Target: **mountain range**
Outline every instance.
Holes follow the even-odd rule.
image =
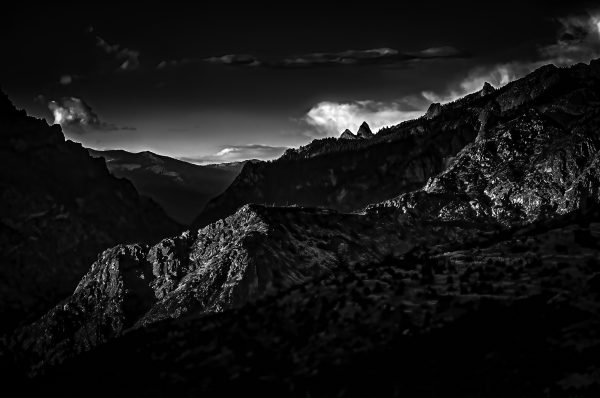
[[[66,396],[161,396],[257,394],[268,396],[593,396],[600,391],[600,241],[600,60],[565,68],[548,65],[496,90],[487,84],[479,91],[448,104],[433,104],[423,117],[383,129],[368,138],[362,125],[362,139],[326,138],[287,152],[274,162],[247,163],[223,194],[209,202],[190,230],[154,242],[122,243],[100,253],[71,295],[30,324],[17,329],[3,340],[0,370],[32,392]]]
[[[111,174],[131,181],[139,193],[152,199],[162,206],[168,215],[180,224],[187,225],[192,222],[209,200],[223,192],[231,183],[239,173],[245,162],[239,162],[231,164],[201,166],[147,151],[138,153],[133,153],[121,150],[112,150],[100,151],[87,149],[91,156],[104,159]]]

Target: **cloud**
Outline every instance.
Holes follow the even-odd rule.
[[[112,55],[120,63],[118,69],[118,70],[127,71],[138,69],[140,65],[139,57],[141,52],[127,48],[123,48],[118,44],[110,44],[100,36],[96,35],[96,45],[101,49],[107,54]]]
[[[383,127],[395,125],[401,122],[422,116],[428,104],[424,98],[416,97],[408,97],[392,102],[382,102],[369,100],[341,103],[325,101],[319,103],[310,109],[301,121],[309,125],[309,130],[305,131],[305,135],[312,137],[337,136],[346,129],[357,131],[362,122],[366,121],[374,132]]]
[[[210,57],[205,59],[206,62],[217,64],[235,65],[242,66],[259,66],[263,64],[263,63],[253,56],[245,54],[230,54],[217,57]]]
[[[59,80],[60,84],[64,85],[68,85],[72,83],[73,80],[71,75],[62,75]]]
[[[176,67],[180,66],[185,65],[192,62],[192,60],[187,58],[181,58],[183,59],[173,60],[164,60],[160,62],[156,65],[156,69],[164,69],[168,67]]]
[[[450,102],[470,93],[480,90],[486,81],[495,86],[502,86],[521,77],[546,64],[553,64],[560,67],[566,66],[581,62],[588,62],[592,59],[600,57],[600,10],[588,13],[556,19],[560,26],[555,43],[538,47],[536,55],[532,59],[526,60],[513,60],[492,65],[475,67],[467,73],[466,77],[439,93],[425,91],[421,94],[429,100],[435,102]]]
[[[264,60],[248,54],[231,54],[215,57],[206,58],[204,61],[215,64],[220,64],[251,67],[264,67],[290,69],[299,68],[308,68],[332,66],[367,65],[377,65],[390,66],[408,63],[412,61],[426,59],[443,58],[464,57],[468,55],[452,47],[446,46],[427,49],[412,53],[405,53],[389,48],[381,48],[361,50],[349,50],[338,52],[330,52],[308,53],[299,55],[287,56],[278,59]]]
[[[540,48],[539,52],[542,57],[551,60],[556,66],[563,66],[581,62],[586,62],[596,57],[600,56],[600,10],[593,13],[587,13],[583,15],[571,16],[564,18],[559,18],[558,22],[562,25],[556,43],[551,45]]]
[[[268,160],[276,158],[282,155],[288,148],[286,147],[262,145],[258,144],[251,144],[249,145],[234,145],[222,147],[218,152],[212,155],[197,157],[181,157],[180,160],[201,164],[219,163],[240,161],[252,159]]]
[[[96,131],[136,130],[134,127],[124,126],[124,127],[102,121],[89,105],[80,98],[72,97],[64,97],[59,100],[49,101],[47,105],[54,115],[54,124],[60,124],[64,131],[76,134],[83,134]]]

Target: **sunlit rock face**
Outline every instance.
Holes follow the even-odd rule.
[[[542,68],[528,76],[501,89],[486,98],[489,102],[480,115],[481,128],[476,140],[460,151],[446,171],[429,180],[423,189],[403,195],[384,204],[371,207],[392,206],[427,217],[448,220],[469,220],[479,222],[495,221],[507,225],[515,223],[526,223],[575,210],[591,200],[598,200],[598,155],[600,148],[600,101],[600,81],[592,68],[586,65],[578,65],[568,69],[559,69],[551,66]]]
[[[195,316],[155,323],[131,331],[106,346],[68,362],[45,379],[33,381],[37,391],[64,396],[77,396],[91,385],[90,396],[104,397],[113,394],[118,384],[118,396],[150,396],[160,390],[179,396],[232,396],[251,393],[266,396],[390,396],[399,391],[414,396],[434,396],[440,391],[451,396],[489,397],[490,390],[499,396],[526,396],[540,392],[554,396],[569,396],[575,389],[580,396],[595,396],[598,364],[596,352],[600,334],[600,214],[597,209],[486,237],[477,234],[457,245],[437,250],[435,244],[427,245],[397,261],[391,259],[345,267],[240,308],[211,316]],[[364,384],[365,368],[374,386]],[[482,375],[465,381],[464,374]],[[110,382],[96,383],[99,378]]]
[[[140,196],[129,181],[116,179],[108,171],[102,159],[92,159],[81,145],[65,140],[60,125],[49,126],[44,120],[28,117],[24,111],[18,111],[4,94],[0,92],[0,183],[2,194],[0,241],[2,249],[0,253],[0,332],[8,331],[20,323],[35,319],[72,292],[99,252],[120,242],[154,241],[178,231],[178,225],[167,217],[160,207],[150,200]]]
[[[403,235],[396,219],[342,214],[329,210],[292,208],[271,208],[247,204],[233,215],[208,226],[195,233],[187,232],[175,237],[166,239],[153,246],[138,244],[117,246],[102,253],[78,285],[73,295],[30,326],[17,333],[17,340],[33,360],[32,372],[116,337],[129,328],[145,326],[161,320],[196,314],[221,312],[302,283],[312,278],[354,265],[400,256],[415,246],[415,237]]]

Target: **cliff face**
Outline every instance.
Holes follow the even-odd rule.
[[[17,342],[25,348],[35,368],[55,363],[116,337],[129,328],[143,327],[163,319],[176,318],[192,313],[196,314],[221,312],[297,285],[317,276],[330,273],[354,264],[372,262],[400,256],[431,235],[424,231],[417,237],[402,233],[403,227],[394,218],[382,219],[360,215],[341,214],[328,210],[291,208],[267,208],[256,205],[247,205],[231,216],[208,226],[195,233],[187,232],[173,238],[165,239],[156,245],[120,245],[102,253],[70,297],[33,324],[18,332]]]
[[[600,145],[600,82],[593,62],[592,67],[582,65],[563,70],[545,67],[500,92],[498,97],[490,99],[498,110],[493,122],[483,127],[476,141],[466,146],[443,173],[430,179],[423,189],[406,194],[369,208],[380,209],[389,206],[426,218],[480,222],[498,222],[505,225],[530,222],[543,218],[568,213],[599,199],[600,177],[598,166]],[[537,93],[539,100],[529,103],[532,93]],[[518,105],[526,94],[526,105]]]
[[[146,198],[140,197],[129,181],[118,179],[109,174],[103,160],[91,158],[81,145],[65,140],[59,126],[48,126],[46,122],[27,116],[24,111],[17,111],[5,95],[0,94],[0,185],[2,205],[0,209],[0,314],[2,321],[0,331],[7,331],[23,321],[35,318],[72,292],[99,252],[120,242],[154,241],[165,235],[177,232],[179,226],[169,219],[158,205]]]
[[[435,396],[440,395],[485,397],[524,396],[595,396],[598,386],[597,348],[600,341],[600,212],[596,209],[496,235],[467,239],[451,248],[432,245],[412,252],[400,260],[355,264],[311,279],[273,297],[215,316],[190,316],[153,324],[136,330],[91,353],[50,372],[45,378],[28,384],[40,393],[78,397],[84,389],[91,396],[151,396],[163,394],[182,396],[216,396],[246,394],[270,396]]]

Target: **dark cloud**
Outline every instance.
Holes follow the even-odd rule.
[[[467,54],[449,46],[424,49],[413,53],[405,53],[389,48],[382,48],[362,50],[348,50],[340,52],[309,53],[270,60],[264,60],[248,54],[230,54],[217,57],[206,58],[205,62],[237,66],[283,68],[307,68],[333,66],[360,65],[373,65],[394,66],[417,60],[440,58],[466,57]]]
[[[194,62],[190,59],[186,58],[180,58],[182,59],[172,60],[164,60],[158,63],[156,67],[156,69],[164,69],[168,67],[176,67],[185,65]]]
[[[139,57],[141,52],[127,48],[123,48],[118,44],[110,44],[100,36],[96,35],[96,45],[101,49],[107,54],[111,55],[121,63],[118,68],[119,70],[128,71],[138,69],[140,65]]]
[[[102,121],[89,105],[80,98],[72,97],[64,97],[59,100],[49,101],[47,105],[54,115],[54,124],[60,124],[63,129],[67,132],[78,134],[83,134],[96,131],[109,131],[126,130],[131,131],[136,129],[134,127],[120,126]]]
[[[252,144],[248,145],[234,145],[222,147],[222,149],[213,155],[198,157],[183,157],[179,159],[194,163],[202,164],[232,162],[252,159],[267,160],[276,158],[282,155],[288,147],[262,145],[258,144]]]
[[[59,80],[60,84],[64,85],[68,85],[72,83],[73,79],[72,76],[67,74],[68,75],[62,75]]]
[[[251,55],[245,54],[230,54],[222,56],[206,58],[205,61],[210,63],[231,65],[244,66],[248,66],[252,67],[259,66],[263,65],[263,63],[255,57]]]
[[[428,91],[421,94],[431,102],[449,102],[480,89],[486,81],[495,86],[502,86],[525,75],[546,64],[552,64],[562,67],[582,62],[586,63],[593,59],[600,57],[600,9],[580,14],[556,19],[559,26],[556,41],[551,44],[538,47],[536,54],[528,60],[513,60],[491,65],[485,65],[474,67],[467,73],[467,77],[458,82],[454,82],[444,91],[437,93]]]

